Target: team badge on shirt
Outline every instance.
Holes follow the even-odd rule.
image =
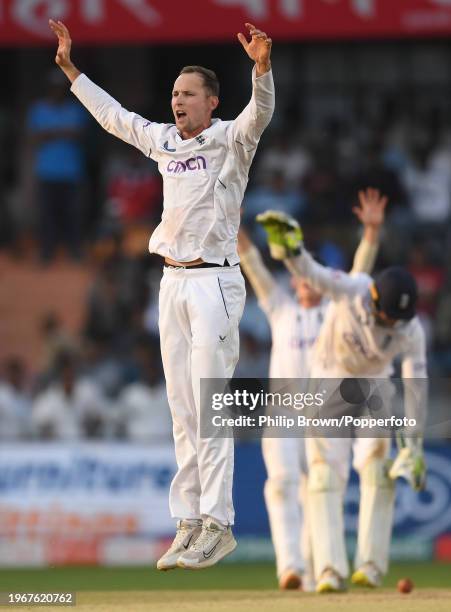
[[[166,151],[171,152],[175,152],[176,150],[176,148],[169,148],[169,144],[167,139],[163,145],[163,147]]]

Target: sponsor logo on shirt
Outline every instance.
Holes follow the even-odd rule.
[[[168,164],[167,171],[171,173],[183,173],[189,171],[193,171],[197,170],[206,169],[206,159],[202,156],[197,156],[188,159],[184,161],[179,161],[171,160]]]

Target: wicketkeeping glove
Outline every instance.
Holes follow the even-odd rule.
[[[413,439],[405,439],[401,436],[397,438],[399,447],[399,452],[394,462],[389,471],[389,477],[394,480],[400,477],[406,479],[415,491],[420,491],[424,489],[426,484],[426,465],[422,449],[421,441]]]
[[[288,214],[278,211],[269,210],[264,213],[257,215],[256,221],[261,224],[267,233],[267,238],[270,251],[272,257],[277,260],[283,260],[300,254],[303,246],[303,234],[298,222]]]

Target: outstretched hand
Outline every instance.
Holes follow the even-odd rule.
[[[72,64],[70,54],[72,42],[68,28],[60,21],[56,22],[50,19],[49,21],[49,25],[51,29],[58,38],[58,47],[55,59],[56,63],[62,68],[68,67]]]
[[[364,191],[359,191],[359,200],[360,206],[357,206],[352,209],[354,213],[362,224],[366,227],[380,228],[384,222],[385,214],[385,208],[388,201],[387,197],[381,195],[378,189],[368,188]]]
[[[79,72],[72,63],[70,54],[71,50],[72,42],[69,31],[63,22],[60,21],[56,22],[50,18],[49,23],[50,28],[58,38],[58,47],[55,59],[55,61],[59,67],[63,70],[70,80],[73,81],[80,74]]]
[[[266,34],[266,33],[259,30],[253,25],[247,22],[245,25],[249,31],[251,38],[250,42],[242,32],[237,34],[238,39],[248,55],[257,64],[257,71],[258,77],[271,69],[270,59],[272,40]]]

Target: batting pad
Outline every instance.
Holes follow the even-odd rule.
[[[349,569],[345,547],[343,509],[344,483],[338,474],[329,464],[317,462],[311,465],[309,474],[308,487],[308,509],[312,536],[315,577],[317,581],[326,568],[332,568],[343,578],[348,577]]]
[[[395,489],[394,482],[388,477],[386,460],[380,459],[373,459],[366,464],[360,472],[360,500],[358,530],[358,538],[355,562],[355,569],[360,568],[363,564],[372,562],[382,573],[386,573],[388,568],[389,552],[393,518]]]

